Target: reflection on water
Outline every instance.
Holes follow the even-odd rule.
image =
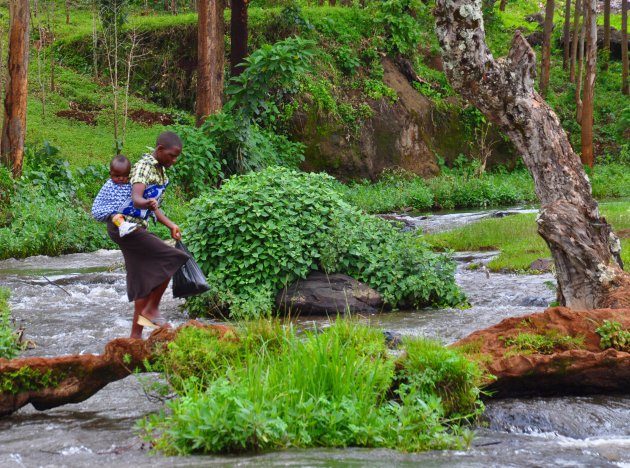
[[[384,466],[471,467],[506,466],[630,466],[630,400],[622,397],[579,397],[551,399],[503,400],[489,403],[484,421],[470,450],[413,454],[377,449],[298,450],[235,457],[211,456],[180,458],[148,454],[134,427],[135,421],[161,408],[162,404],[147,400],[137,376],[132,376],[109,385],[87,401],[43,412],[28,407],[7,418],[0,419],[0,466],[85,466],[97,463],[107,466],[297,466],[330,467]],[[12,307],[18,326],[26,329],[26,338],[37,343],[37,348],[24,352],[25,356],[48,356],[72,353],[101,353],[108,340],[129,334],[132,306],[127,302],[121,254],[114,251],[100,251],[92,254],[80,254],[54,258],[42,257],[0,262],[0,283],[12,290]],[[494,274],[465,268],[469,262],[486,263],[493,253],[460,255],[457,280],[470,299],[472,308],[377,314],[361,318],[381,328],[406,334],[432,337],[450,343],[476,330],[496,323],[505,318],[543,309],[555,296],[544,283],[553,279],[550,275],[528,276]],[[167,292],[163,304],[164,314],[176,325],[188,318],[178,307],[182,303]],[[326,319],[298,318],[301,327],[322,326]]]

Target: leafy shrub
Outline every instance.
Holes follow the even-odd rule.
[[[186,227],[189,246],[208,278],[220,300],[231,305],[231,312],[237,316],[253,316],[270,311],[277,290],[317,269],[348,274],[380,291],[389,305],[417,307],[436,304],[458,304],[464,299],[454,283],[454,263],[444,256],[435,254],[415,233],[401,233],[386,221],[363,214],[342,200],[331,177],[324,174],[308,174],[278,167],[231,178],[218,190],[207,193],[195,200]]]
[[[596,329],[596,333],[601,337],[600,344],[601,349],[613,348],[622,351],[630,352],[630,330],[623,329],[620,323],[614,321],[604,320],[603,324]]]
[[[466,442],[461,424],[481,413],[482,405],[478,399],[469,400],[470,396],[477,395],[480,371],[457,352],[419,339],[409,339],[402,372],[386,349],[382,331],[349,321],[339,320],[321,333],[309,332],[299,338],[292,327],[262,326],[257,322],[242,327],[235,340],[228,341],[211,332],[183,330],[165,352],[164,357],[174,369],[184,371],[176,376],[182,396],[169,404],[169,413],[150,418],[143,424],[148,438],[159,450],[174,454],[237,452],[294,447],[340,447],[353,446],[384,447],[410,451],[464,447]],[[197,351],[210,347],[209,357]],[[412,382],[403,384],[395,391],[395,382]]]
[[[214,186],[224,177],[223,168],[227,164],[227,160],[218,158],[221,153],[216,144],[224,141],[214,141],[204,129],[185,125],[181,125],[172,129],[180,136],[182,143],[182,154],[177,163],[169,170],[173,180],[188,196],[197,196],[209,187]]]
[[[11,359],[15,357],[21,348],[18,337],[14,330],[11,320],[11,315],[8,303],[10,292],[4,288],[0,288],[0,358]]]
[[[53,197],[39,191],[38,187],[24,187],[12,198],[11,205],[12,220],[9,226],[0,228],[0,259],[14,257],[19,258],[34,255],[58,255],[70,253],[91,251],[111,246],[102,225],[92,220],[88,214],[79,207],[71,205],[57,197]]]
[[[311,69],[310,61],[314,55],[315,42],[298,37],[292,37],[271,45],[265,45],[248,56],[244,62],[244,71],[230,80],[226,93],[230,96],[230,100],[226,105],[228,112],[236,108],[247,119],[251,119],[260,124],[273,127],[281,112],[279,108],[282,104],[285,97],[295,93],[299,90],[300,76]]]
[[[374,21],[379,30],[384,30],[388,38],[387,43],[389,48],[389,52],[396,54],[410,55],[415,52],[421,37],[420,29],[416,20],[412,15],[413,12],[427,8],[419,0],[384,0],[386,1],[370,3],[369,7],[374,15]]]

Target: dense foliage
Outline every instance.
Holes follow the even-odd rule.
[[[294,329],[283,327],[277,322],[252,322],[235,334],[222,335],[213,330],[185,328],[163,353],[162,367],[181,397],[169,403],[169,412],[149,419],[144,425],[147,436],[158,449],[171,454],[226,453],[294,447],[341,447],[352,446],[385,447],[409,451],[463,447],[470,441],[470,432],[461,425],[480,414],[483,408],[479,398],[480,370],[458,352],[419,338],[405,340],[405,353],[398,360],[386,349],[383,335],[379,330],[347,321],[339,321],[320,333],[310,331],[298,338]]]
[[[211,191],[195,200],[185,230],[190,249],[207,275],[219,300],[231,305],[233,315],[253,316],[270,310],[277,290],[316,269],[345,273],[371,286],[382,293],[386,302],[392,306],[422,307],[429,305],[456,305],[464,299],[454,283],[454,263],[444,256],[433,253],[417,234],[403,233],[385,221],[364,214],[342,200],[331,177],[324,174],[309,174],[278,167],[231,178],[218,190]]]
[[[89,204],[96,191],[106,179],[105,172],[94,168],[82,169],[76,178],[68,168],[68,163],[58,157],[58,149],[46,144],[39,150],[27,149],[25,156],[25,167],[23,177],[19,180],[14,182],[6,171],[0,175],[0,199],[0,258],[23,257],[34,255],[57,255],[76,252],[91,251],[111,245],[104,232],[102,226],[92,220],[80,199],[82,195],[89,198]]]

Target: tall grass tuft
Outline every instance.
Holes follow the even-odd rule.
[[[147,436],[159,450],[174,454],[209,453],[227,453],[296,447],[338,447],[355,446],[396,448],[407,452],[439,448],[460,448],[466,445],[462,428],[465,421],[480,414],[482,404],[478,399],[481,374],[477,367],[455,351],[421,339],[406,339],[406,352],[399,362],[388,352],[382,331],[347,320],[339,320],[323,331],[308,331],[300,336],[292,326],[284,326],[279,322],[255,322],[243,325],[235,336],[222,337],[206,330],[184,329],[163,353],[162,364],[180,397],[169,403],[168,411],[141,423]]]

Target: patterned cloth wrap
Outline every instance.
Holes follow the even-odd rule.
[[[126,202],[131,198],[131,184],[115,184],[110,178],[103,186],[96,197],[93,203],[91,213],[93,218],[98,221],[106,222],[111,215],[121,213],[121,209]]]
[[[131,196],[131,186],[136,183],[143,183],[146,187],[143,193],[143,198],[147,199],[154,198],[161,204],[164,193],[170,182],[166,176],[162,167],[152,154],[145,154],[134,166],[131,171],[129,184],[115,184],[109,179],[102,188],[94,201],[92,209],[92,215],[95,220],[106,222],[111,215],[119,213],[125,215],[125,220],[147,226],[147,221],[151,216],[155,223],[156,217],[152,210],[135,208]]]

